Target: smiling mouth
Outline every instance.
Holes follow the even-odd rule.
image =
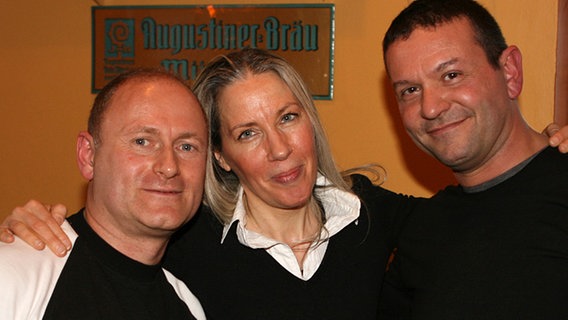
[[[272,177],[272,180],[282,184],[290,183],[296,180],[299,176],[301,172],[301,166],[300,166],[290,170],[286,171],[276,175]]]
[[[461,119],[463,120],[454,121],[449,123],[445,123],[441,125],[434,126],[426,129],[426,133],[430,135],[437,135],[442,134],[448,131],[452,130],[462,124],[465,120],[466,119]]]
[[[150,189],[145,189],[145,191],[146,191],[153,194],[167,196],[176,196],[182,193],[182,191],[172,190],[168,190]]]

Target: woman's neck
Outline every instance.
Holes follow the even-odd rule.
[[[300,208],[290,209],[284,209],[272,208],[265,206],[256,206],[247,202],[246,198],[243,198],[246,210],[247,223],[246,228],[273,239],[290,245],[305,241],[305,239],[311,237],[316,233],[319,235],[320,227],[319,219],[317,219],[316,214],[312,207],[309,203]]]
[[[314,241],[319,238],[322,226],[321,221],[318,217],[319,213],[316,202],[313,199],[304,206],[300,208],[290,209],[281,209],[264,206],[260,206],[249,203],[245,197],[243,197],[244,204],[246,209],[246,228],[270,238],[288,245],[294,253],[301,268],[306,253]]]

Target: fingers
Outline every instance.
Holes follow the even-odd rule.
[[[3,242],[8,243],[12,243],[14,240],[14,236],[12,232],[6,226],[2,225],[0,225],[0,241]]]
[[[36,212],[43,207],[40,203],[34,200],[29,200],[24,206],[15,208],[12,212],[5,220],[3,224],[14,234],[36,249],[42,251],[45,247],[45,243],[43,241],[33,229],[33,223],[37,224],[39,220],[31,212]]]
[[[54,220],[55,224],[53,224],[51,220],[47,221],[46,222],[50,228],[50,229],[61,243],[64,248],[56,247],[60,243],[47,241],[48,246],[55,254],[57,250],[57,252],[65,255],[66,251],[71,250],[72,245],[70,240],[63,230],[60,226],[64,222],[67,215],[67,208],[61,204],[57,204],[50,207],[51,216]]]
[[[60,227],[60,223],[63,219],[66,213],[66,209],[61,205],[51,206],[45,206],[41,203],[35,200],[31,200],[22,207],[18,207],[13,210],[11,215],[5,220],[5,224],[13,233],[38,250],[44,249],[46,244],[57,256],[64,256],[71,247],[71,244],[64,232]],[[58,218],[54,218],[51,214],[50,209],[54,210]]]
[[[16,220],[11,219],[6,221],[9,228],[13,234],[15,234],[31,246],[37,250],[42,250],[45,248],[45,244],[38,236],[34,231],[28,228],[25,224],[21,222]]]
[[[551,137],[560,130],[560,126],[559,125],[555,123],[551,123],[544,129],[543,133],[547,135],[545,136]]]
[[[562,138],[560,138],[564,140],[558,144],[558,148],[561,153],[568,153],[568,140]]]
[[[557,124],[552,124],[547,127],[545,131],[549,137],[549,144],[554,147],[558,147],[559,151],[563,153],[568,153],[568,125],[561,128]]]
[[[557,147],[562,141],[562,133],[561,135],[559,126],[553,123],[546,127],[546,128],[544,132],[549,138],[549,142],[550,146],[555,147]]]
[[[51,205],[50,211],[52,216],[58,223],[60,225],[63,223],[67,215],[67,209],[64,205],[60,204],[56,204],[52,206]]]

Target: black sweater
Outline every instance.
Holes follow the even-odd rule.
[[[362,199],[362,207],[359,218],[332,237],[321,265],[314,276],[307,281],[296,278],[276,262],[265,250],[249,248],[239,243],[235,232],[236,224],[233,225],[225,241],[221,244],[222,225],[204,208],[173,240],[166,255],[165,266],[177,277],[184,281],[201,302],[209,319],[287,319],[375,319],[377,315],[378,299],[386,263],[393,243],[388,240],[394,237],[393,231],[397,230],[401,219],[410,211],[414,201],[372,185],[368,179],[356,175],[353,190]]]

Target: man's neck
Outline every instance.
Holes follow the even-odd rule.
[[[158,237],[147,235],[134,235],[123,231],[111,223],[112,220],[105,217],[100,217],[94,214],[86,206],[85,213],[85,219],[94,232],[117,251],[134,260],[147,265],[154,265],[159,264],[164,254],[168,243],[169,237],[163,236]]]
[[[453,172],[459,184],[465,187],[473,187],[487,182],[499,176],[508,171],[540,151],[548,145],[547,138],[543,135],[531,130],[522,135],[510,139],[488,160],[480,167],[468,172]]]

